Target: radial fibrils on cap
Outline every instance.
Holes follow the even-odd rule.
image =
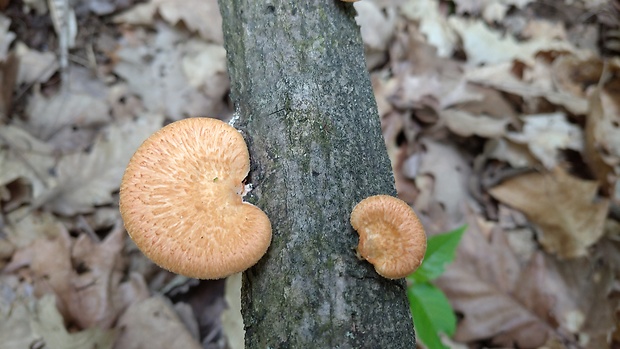
[[[120,190],[120,211],[129,235],[143,253],[161,267],[185,276],[203,279],[218,279],[244,270],[255,264],[265,253],[271,241],[271,225],[265,213],[255,206],[242,201],[243,182],[249,171],[249,153],[243,137],[237,130],[220,120],[208,118],[190,118],[171,123],[151,136],[141,145],[132,158],[124,174]]]
[[[414,211],[406,202],[388,195],[376,195],[364,199],[354,207],[350,219],[351,224],[358,233],[360,238],[357,249],[358,255],[372,264],[380,275],[390,279],[402,278],[414,272],[421,264],[426,251],[426,236],[422,225]]]

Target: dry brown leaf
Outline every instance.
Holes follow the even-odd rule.
[[[519,43],[513,36],[505,35],[492,29],[481,21],[452,16],[449,19],[449,24],[458,34],[463,42],[464,49],[467,55],[469,65],[474,66],[483,65],[493,65],[517,60],[528,63],[533,63],[538,52],[543,50],[548,51],[553,50],[563,52],[570,52],[575,50],[573,46],[568,42],[551,38],[537,38]]]
[[[588,104],[586,99],[561,90],[549,89],[549,81],[543,83],[539,80],[533,79],[534,75],[530,73],[524,75],[532,77],[529,81],[523,80],[514,74],[514,70],[517,69],[516,64],[512,62],[506,62],[504,63],[470,69],[464,74],[467,81],[496,89],[523,97],[527,102],[532,99],[537,98],[544,98],[551,103],[564,107],[573,114],[582,115],[586,113],[588,109]],[[524,69],[532,69],[527,64]]]
[[[118,349],[135,348],[167,349],[172,348],[201,349],[202,347],[190,334],[184,326],[167,301],[160,297],[155,296],[145,300],[137,302],[130,306],[120,318],[117,326],[123,329],[116,342],[114,348]]]
[[[500,1],[490,0],[455,0],[457,13],[462,14],[467,13],[473,15],[483,14],[483,17],[489,22],[496,21],[500,21],[503,19],[506,12],[511,6],[521,9],[534,0],[504,0]],[[492,14],[496,14],[493,17]]]
[[[72,215],[76,213],[93,211],[93,205],[100,205],[112,203],[112,192],[118,189],[123,173],[130,158],[138,147],[145,139],[162,126],[163,116],[155,114],[145,114],[136,120],[110,125],[94,143],[90,152],[67,155],[61,159],[57,167],[57,185],[49,192],[40,198],[52,211],[66,215]]]
[[[362,39],[367,48],[372,50],[383,51],[387,49],[390,40],[394,33],[396,20],[396,14],[394,8],[388,7],[385,11],[374,2],[363,1],[353,4],[358,14],[355,18],[356,22],[360,27]]]
[[[616,300],[609,297],[614,274],[609,264],[597,257],[585,258],[568,261],[559,261],[535,251],[528,260],[518,257],[509,245],[506,234],[494,222],[488,222],[470,211],[468,217],[469,227],[463,236],[458,249],[456,262],[448,266],[446,273],[438,279],[438,284],[446,293],[455,309],[463,315],[454,338],[465,343],[484,340],[501,347],[537,348],[557,337],[569,347],[596,348],[607,348],[609,335],[614,327],[614,315]]]
[[[6,61],[9,49],[9,48],[16,36],[13,32],[9,31],[10,23],[11,25],[11,20],[4,15],[0,13],[0,62]]]
[[[116,23],[123,23],[137,25],[149,25],[153,24],[154,20],[157,10],[157,6],[153,1],[145,3],[139,3],[134,6],[130,9],[118,15],[114,16],[113,21]]]
[[[204,53],[196,51],[199,47],[193,43],[188,34],[167,25],[160,21],[156,23],[157,33],[146,38],[145,42],[121,45],[117,54],[120,59],[114,68],[115,72],[126,80],[131,90],[142,98],[143,104],[147,110],[163,114],[172,119],[177,120],[185,116],[216,116],[226,109],[223,101],[228,85],[204,82],[200,91],[192,86],[189,82],[189,76],[197,75],[209,76],[214,71],[221,71],[223,55],[213,55],[209,52]],[[188,54],[201,59],[200,69],[192,72],[188,77],[184,71],[184,59]],[[192,67],[191,60],[185,60],[186,67]],[[211,47],[208,45],[202,45],[203,50]]]
[[[532,154],[548,169],[552,169],[558,165],[559,149],[571,149],[580,152],[583,150],[583,132],[579,126],[569,123],[564,113],[558,112],[549,114],[527,115],[522,117],[525,123],[521,133],[512,132],[507,135],[508,139],[514,142],[527,145]]]
[[[0,149],[0,180],[0,185],[3,186],[19,178],[25,179],[31,185],[32,191],[32,195],[36,197],[43,194],[52,184],[48,175],[49,171],[53,169],[56,162],[52,147],[47,144],[40,141],[22,129],[11,125],[0,127],[0,143],[3,145]]]
[[[587,248],[599,240],[603,233],[604,222],[608,212],[609,200],[596,200],[596,194],[599,186],[597,182],[578,179],[571,176],[558,167],[552,172],[543,174],[535,172],[519,176],[492,188],[489,192],[494,198],[523,212],[539,229],[539,241],[547,252],[556,254],[563,258],[572,258],[587,255]]]
[[[72,262],[75,270],[70,281],[71,288],[69,293],[59,295],[65,304],[74,321],[82,328],[89,328],[95,326],[102,328],[110,328],[127,305],[117,294],[119,286],[123,277],[122,251],[126,234],[122,228],[117,227],[100,243],[95,242],[85,234],[80,235],[74,243],[71,253]]]
[[[533,39],[538,38],[543,39],[547,38],[550,39],[563,40],[567,40],[568,37],[564,23],[557,21],[551,21],[543,19],[532,19],[527,22],[525,27],[519,34],[524,38],[529,39]]]
[[[153,3],[158,7],[160,15],[172,25],[176,25],[179,21],[183,21],[190,30],[198,32],[202,38],[215,43],[223,44],[222,20],[218,5],[217,0],[186,0],[181,3],[175,0],[153,0]]]
[[[479,102],[483,99],[482,95],[469,88],[465,81],[461,77],[447,76],[433,72],[419,75],[407,75],[400,78],[399,88],[396,94],[396,105],[417,108],[421,108],[428,106],[435,110],[441,110],[448,107],[464,103],[473,102]]]
[[[446,11],[441,9],[438,1],[432,0],[409,0],[402,4],[400,10],[405,17],[410,20],[419,23],[419,30],[425,37],[426,41],[437,49],[437,55],[441,57],[450,57],[458,40],[456,35],[448,23],[445,12]]]
[[[216,45],[207,43],[201,40],[191,39],[185,43],[185,49],[186,53],[182,59],[183,72],[191,86],[209,96],[215,96],[225,94],[229,87],[229,80],[227,72],[226,59],[226,51],[222,45]]]
[[[434,179],[434,185],[432,191],[432,195],[433,201],[439,203],[444,209],[447,215],[448,220],[444,223],[450,226],[461,224],[464,218],[463,209],[465,203],[467,203],[470,197],[467,190],[469,178],[471,171],[469,164],[465,161],[463,157],[453,145],[436,142],[429,139],[424,139],[421,143],[425,146],[426,150],[422,157],[418,172],[421,175],[430,174]],[[417,202],[415,208],[420,207]],[[427,206],[433,206],[429,202]]]
[[[54,293],[59,296],[63,294],[69,295],[71,291],[70,281],[72,274],[72,266],[70,256],[70,250],[72,242],[67,231],[62,229],[62,233],[53,238],[47,238],[43,237],[35,240],[31,245],[16,251],[11,261],[5,268],[5,272],[15,272],[21,268],[28,268],[26,271],[32,279],[35,295],[40,296],[50,293]],[[60,301],[58,305],[61,312],[66,316],[67,314],[65,303]]]
[[[40,52],[28,48],[25,44],[18,42],[15,47],[15,51],[20,61],[17,80],[17,84],[31,84],[37,82],[42,83],[48,81],[51,76],[58,70],[59,64],[55,54],[52,52]]]
[[[56,307],[55,297],[52,295],[45,295],[38,301],[33,315],[30,321],[33,333],[41,337],[43,343],[49,348],[81,349],[86,348],[108,349],[112,348],[115,337],[114,331],[107,331],[97,327],[78,332],[69,333],[65,327],[64,320]]]
[[[586,145],[585,148],[585,159],[593,171],[596,176],[603,185],[604,191],[613,197],[620,172],[620,95],[613,88],[607,89],[601,89],[597,88],[592,90],[589,97],[590,109],[586,119],[585,136]],[[620,200],[620,197],[616,197],[615,200]]]
[[[511,120],[509,119],[500,119],[484,115],[475,115],[465,111],[457,109],[448,109],[438,112],[441,118],[452,132],[458,135],[465,137],[476,135],[487,138],[496,138],[505,135],[507,126]]]
[[[62,234],[65,230],[63,225],[55,216],[48,212],[36,211],[30,212],[29,207],[22,207],[10,213],[7,217],[7,224],[4,231],[8,240],[17,248],[23,248],[29,245],[38,238],[54,238]]]
[[[519,280],[522,270],[519,260],[509,246],[504,234],[498,227],[469,212],[468,229],[463,236],[459,246],[456,259],[438,280],[438,285],[444,290],[455,310],[463,314],[463,318],[459,323],[454,338],[461,342],[469,342],[484,339],[489,340],[496,345],[508,347],[535,348],[544,343],[551,334],[549,325],[536,315],[534,311],[524,306],[520,300],[514,297],[513,292],[520,285]]]
[[[18,349],[31,348],[39,341],[39,337],[33,333],[30,326],[31,310],[36,301],[36,299],[27,285],[21,283],[18,277],[14,275],[0,274],[0,318],[3,318],[0,322],[0,341],[3,349]]]
[[[109,107],[105,99],[108,93],[107,88],[103,83],[90,74],[80,69],[72,69],[69,78],[69,90],[60,91],[51,97],[47,97],[36,91],[31,97],[26,110],[28,121],[21,123],[22,128],[28,131],[40,140],[53,144],[64,143],[68,142],[60,136],[62,130],[67,129],[99,126],[111,121],[109,113]],[[77,150],[67,147],[55,147],[59,149],[73,151]]]
[[[108,329],[116,320],[119,314],[131,303],[145,298],[148,294],[144,282],[136,279],[135,274],[127,281],[121,282],[122,277],[121,268],[123,242],[126,236],[123,229],[118,226],[102,243],[94,243],[85,235],[81,235],[76,242],[65,231],[54,239],[39,238],[31,245],[16,252],[11,262],[6,268],[6,272],[13,272],[21,268],[27,268],[21,271],[32,278],[36,295],[52,293],[56,295],[59,309],[67,320],[82,328],[90,328],[95,326]]]
[[[556,87],[559,91],[563,91],[582,99],[587,97],[587,90],[594,83],[598,82],[601,76],[603,69],[603,63],[599,57],[591,56],[583,58],[575,55],[562,55],[553,61],[552,66],[552,78]]]
[[[538,163],[538,162],[531,154],[526,145],[517,144],[505,139],[502,138],[498,139],[493,139],[488,141],[485,145],[485,151],[484,149],[485,156],[489,158],[507,162],[514,168],[523,168],[532,167]]]
[[[608,299],[613,279],[612,270],[607,263],[600,260],[584,258],[567,261],[560,261],[540,253],[536,253],[519,279],[519,287],[514,293],[523,305],[534,312],[537,316],[555,328],[556,333],[566,340],[570,334],[579,339],[581,346],[585,348],[606,348],[609,344],[608,338],[614,328],[614,312],[616,300]]]

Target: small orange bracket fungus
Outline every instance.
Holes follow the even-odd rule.
[[[366,198],[356,205],[351,214],[350,223],[358,233],[360,238],[357,249],[358,257],[362,258],[373,264],[377,273],[386,278],[391,279],[403,278],[416,270],[421,264],[426,251],[426,236],[422,225],[414,211],[406,202],[388,195],[377,195]]]
[[[189,118],[169,124],[151,136],[141,145],[133,156],[124,174],[120,189],[120,212],[129,235],[143,253],[161,267],[188,277],[203,279],[218,279],[243,271],[255,264],[265,253],[271,241],[271,224],[265,213],[255,206],[242,201],[243,181],[249,172],[249,153],[243,137],[235,128],[217,119],[205,118]]]

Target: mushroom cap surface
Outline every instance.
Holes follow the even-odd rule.
[[[423,226],[412,208],[405,202],[397,198],[387,195],[377,195],[366,198],[356,205],[352,211],[350,220],[351,224],[360,236],[357,252],[364,259],[373,264],[377,273],[384,277],[391,279],[403,278],[416,270],[422,263],[426,250],[427,241]]]
[[[249,153],[243,137],[235,128],[220,120],[208,118],[188,118],[169,124],[152,135],[135,152],[124,174],[120,189],[120,210],[127,232],[142,252],[156,264],[175,273],[194,278],[205,279],[218,279],[245,270],[255,264],[266,252],[271,240],[271,224],[265,213],[254,205],[242,201],[243,182],[249,171]]]

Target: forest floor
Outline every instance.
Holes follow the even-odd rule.
[[[467,224],[455,261],[437,281],[460,318],[455,335],[444,340],[455,348],[619,348],[618,298],[620,269],[620,32],[620,3],[594,0],[364,0],[355,4],[388,152],[393,165],[399,196],[416,208],[430,236]],[[62,10],[63,1],[37,0],[0,0],[0,338],[0,348],[131,348],[225,348],[227,320],[223,281],[198,282],[170,274],[149,263],[127,238],[117,208],[119,182],[129,158],[144,139],[167,122],[190,116],[230,117],[229,86],[217,0],[81,0]]]

